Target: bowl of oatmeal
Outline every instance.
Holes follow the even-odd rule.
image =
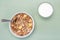
[[[10,32],[15,36],[19,38],[24,38],[28,36],[33,32],[34,28],[34,21],[32,17],[32,16],[25,12],[19,12],[15,14],[11,19],[11,20],[9,24]]]

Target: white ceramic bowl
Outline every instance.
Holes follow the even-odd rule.
[[[41,14],[41,16],[46,18],[51,16],[53,13],[53,8],[51,4],[49,3],[42,3],[41,5],[40,3],[38,10],[40,16]]]
[[[13,15],[11,19],[16,15],[16,14],[21,13],[25,13],[31,17],[33,21],[32,31],[31,29],[30,33],[26,34],[28,35],[20,36],[13,32],[11,28],[10,23],[9,24],[9,28],[11,33],[15,36],[19,38],[24,38],[28,36],[33,32],[34,28],[34,21],[31,15],[30,15],[26,12],[19,12],[15,13],[15,15]]]

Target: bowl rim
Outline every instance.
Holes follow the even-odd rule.
[[[33,32],[34,28],[34,22],[33,17],[29,14],[27,12],[23,11],[24,12],[17,12],[10,18],[12,19],[16,14],[20,13],[24,13],[30,16],[33,21],[33,25],[31,30],[29,34],[28,32],[28,34],[23,36],[19,36],[13,32],[12,31],[10,24],[12,22],[9,22],[9,27],[11,34],[12,34],[16,37],[20,38],[24,38],[28,36]]]

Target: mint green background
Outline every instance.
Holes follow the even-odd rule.
[[[9,23],[4,23],[0,22],[0,40],[60,40],[60,0],[0,0],[0,20],[4,18],[6,19],[10,19],[12,15],[16,13],[17,12],[21,11],[25,11],[29,13],[33,18],[35,23],[35,28],[33,33],[28,37],[23,39],[17,38],[10,33],[9,28]],[[52,16],[48,18],[44,18],[39,15],[38,12],[38,8],[39,4],[44,3],[42,2],[47,2],[51,3],[54,9],[53,15]]]

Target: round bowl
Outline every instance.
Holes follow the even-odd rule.
[[[20,38],[24,38],[28,36],[33,32],[34,28],[34,21],[31,15],[30,15],[26,12],[18,12],[14,14],[11,19],[12,21],[12,19],[16,14],[21,13],[25,13],[30,16],[33,22],[32,28],[30,32],[27,34],[23,36],[18,35],[12,31],[11,27],[10,23],[11,25],[11,21],[9,24],[9,28],[11,33],[16,37]]]

